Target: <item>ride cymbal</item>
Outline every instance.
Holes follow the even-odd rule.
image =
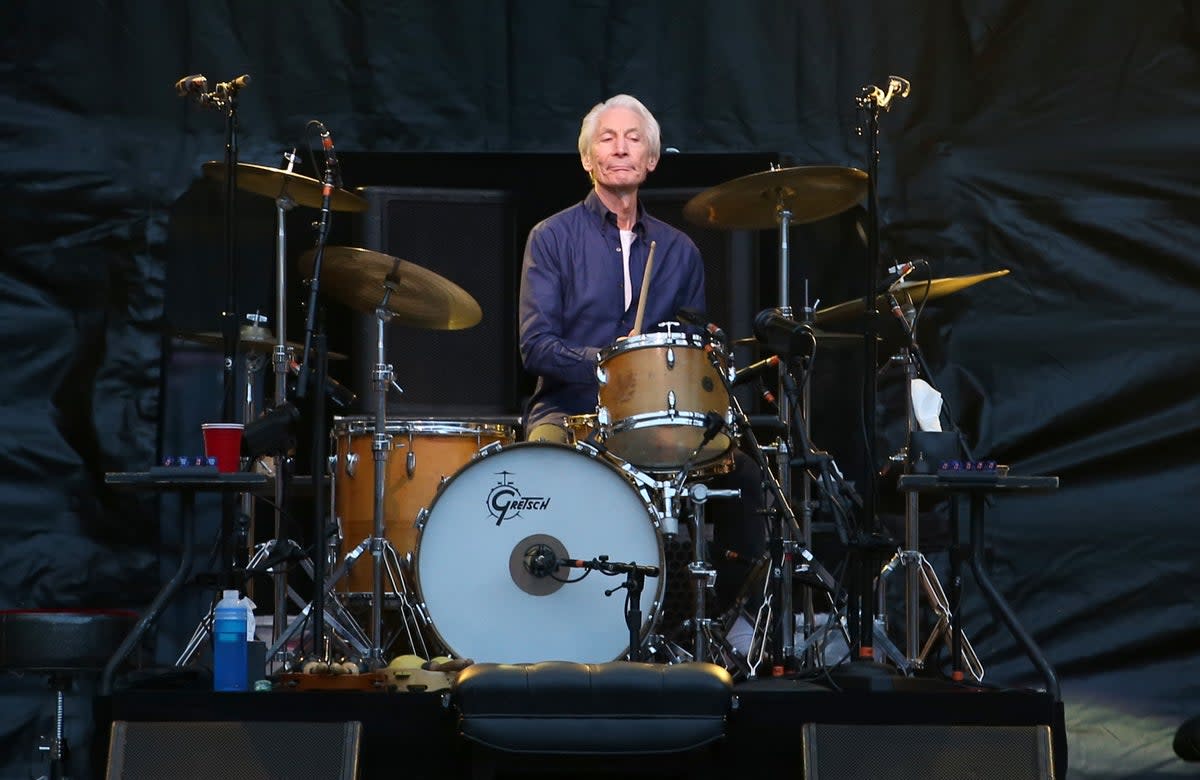
[[[286,197],[296,204],[320,209],[323,204],[323,182],[297,173],[254,164],[238,162],[237,166],[236,183],[237,189],[275,199]],[[361,197],[344,189],[333,189],[330,208],[335,211],[359,212],[367,210],[367,201]],[[210,161],[202,164],[202,170],[208,178],[223,182],[226,178],[226,164],[221,161]]]
[[[396,322],[414,327],[438,330],[456,330],[470,328],[482,320],[482,310],[470,293],[433,271],[390,255],[354,247],[332,246],[325,249],[322,264],[321,288],[343,304],[364,313],[373,314],[383,301],[386,288],[392,290],[387,298],[387,308]],[[299,258],[299,268],[308,278],[312,274],[315,257],[315,249],[305,251]]]
[[[855,168],[832,166],[803,166],[770,170],[744,176],[715,186],[696,195],[685,205],[683,213],[688,220],[703,227],[734,229],[769,229],[778,226],[780,210],[790,211],[790,224],[802,224],[817,221],[845,211],[863,198],[867,188],[867,173]]]
[[[1010,271],[1005,269],[992,272],[956,277],[948,277],[929,280],[904,281],[895,286],[893,293],[899,298],[902,293],[908,295],[916,305],[946,296],[987,280],[1007,275]],[[814,321],[821,324],[850,319],[862,315],[865,311],[864,299],[851,300],[829,307],[817,310],[814,315]],[[880,295],[876,300],[876,309],[889,308],[885,295]]]

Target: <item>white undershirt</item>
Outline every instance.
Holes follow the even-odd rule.
[[[630,250],[635,235],[632,230],[625,230],[621,229],[620,233],[624,271],[624,304],[625,310],[628,310],[632,300],[632,285],[630,273]]]

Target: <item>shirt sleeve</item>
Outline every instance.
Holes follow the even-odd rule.
[[[536,375],[557,379],[564,382],[585,383],[593,381],[599,348],[568,343],[564,338],[565,328],[563,313],[564,287],[570,283],[563,269],[569,261],[553,233],[540,224],[532,230],[527,242],[522,266],[519,302],[519,343],[522,360],[526,370]]]

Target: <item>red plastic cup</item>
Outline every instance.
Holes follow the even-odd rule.
[[[244,429],[244,425],[240,423],[204,423],[202,427],[206,457],[216,457],[218,471],[224,473],[234,473],[240,470],[241,443]]]

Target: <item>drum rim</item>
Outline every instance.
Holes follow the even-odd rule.
[[[408,418],[388,417],[385,421],[385,433],[393,433],[436,434],[458,436],[474,436],[485,433],[504,435],[514,439],[519,428],[516,424],[484,422],[446,418]],[[362,433],[375,431],[375,417],[371,415],[354,415],[350,416],[334,416],[330,434],[337,436],[361,432],[353,430],[354,426],[362,426]]]
[[[666,332],[655,332],[630,336],[601,349],[598,355],[598,359],[601,363],[622,352],[651,347],[675,346],[692,347],[703,350],[711,341],[700,335],[692,333]],[[713,343],[714,347],[720,350],[719,344]]]
[[[657,516],[654,503],[626,472],[625,466],[619,466],[603,458],[598,450],[584,443],[570,444],[547,441],[522,441],[508,444],[484,455],[480,453],[439,486],[429,506],[420,509],[415,524],[417,535],[410,562],[414,593],[421,610],[428,622],[427,626],[443,649],[453,656],[462,658],[442,634],[428,609],[420,573],[421,548],[425,537],[424,530],[438,502],[452,483],[473,466],[511,450],[526,448],[566,450],[587,458],[614,472],[632,488],[654,529],[661,576],[656,578],[655,588],[652,594],[645,588],[642,595],[651,594],[649,606],[641,610],[648,617],[639,634],[641,644],[657,631],[661,622],[666,593],[666,550],[661,518]],[[622,660],[631,650],[627,646],[613,661]],[[629,468],[643,471],[632,464],[627,464]]]

